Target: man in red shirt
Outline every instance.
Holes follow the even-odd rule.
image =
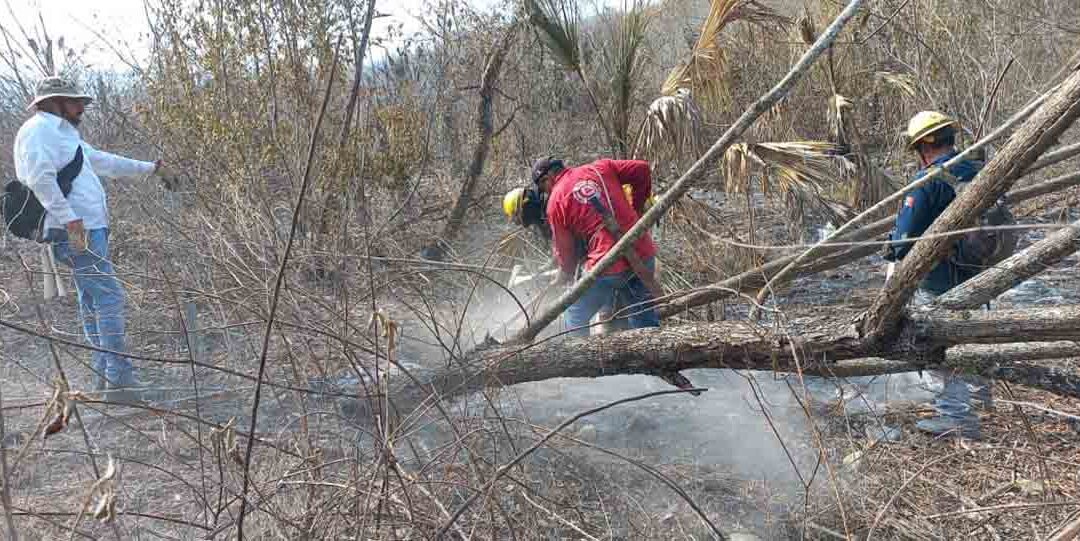
[[[532,171],[532,179],[540,191],[548,194],[546,212],[552,235],[554,256],[559,268],[558,285],[572,281],[577,261],[575,245],[579,240],[585,244],[584,269],[588,272],[613,247],[617,239],[605,227],[598,205],[613,214],[622,232],[628,231],[637,221],[643,212],[651,191],[651,174],[648,162],[637,160],[620,160],[602,159],[578,167],[566,168],[561,160],[547,158],[536,161]],[[572,335],[586,336],[588,322],[599,310],[611,304],[616,295],[620,294],[630,301],[629,327],[635,328],[660,326],[658,314],[651,305],[652,295],[642,279],[636,275],[625,258],[612,265],[580,299],[567,309],[565,319]],[[654,272],[657,247],[647,232],[635,242],[634,250],[649,272]],[[632,203],[624,196],[623,185],[632,187]]]

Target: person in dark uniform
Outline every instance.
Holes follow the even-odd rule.
[[[939,371],[935,371],[944,381],[944,387],[933,402],[937,416],[916,422],[917,429],[936,435],[959,435],[975,439],[980,437],[979,419],[972,407],[972,387],[985,406],[991,402],[991,383],[984,378]],[[903,259],[915,245],[912,241],[923,234],[956,197],[956,190],[944,178],[938,177],[906,194],[897,215],[895,226],[890,236],[893,243],[886,246],[885,259],[895,262]],[[933,168],[941,166],[957,156],[956,139],[959,124],[950,117],[937,111],[925,111],[917,114],[910,120],[907,132],[909,148],[918,155],[921,167],[914,178],[920,178]],[[941,295],[979,273],[982,269],[976,266],[959,264],[955,258],[949,257],[937,264],[920,284],[920,294],[916,298],[916,303],[926,303],[926,299]],[[984,165],[982,161],[964,160],[947,170],[961,186],[974,179]]]

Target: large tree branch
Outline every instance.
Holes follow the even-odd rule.
[[[1056,192],[1066,188],[1080,184],[1080,171],[1075,173],[1067,174],[1036,184],[1019,188],[1009,193],[1006,197],[1006,203],[1011,205],[1046,194]]]
[[[1056,341],[1054,342],[1041,342],[1002,344],[971,344],[952,347],[947,350],[943,368],[953,368],[979,372],[988,375],[995,366],[1016,366],[1020,363],[1030,363],[1034,361],[1080,357],[1080,344],[1072,341]],[[909,372],[925,369],[925,364],[908,361],[889,360],[877,357],[841,361],[818,368],[812,367],[804,372],[829,377],[860,377]],[[1039,368],[1049,370],[1048,366]]]
[[[963,283],[935,300],[934,306],[951,310],[969,309],[978,307],[985,304],[1026,279],[1039,273],[1080,249],[1080,221],[1076,221],[1033,245]]]
[[[1080,154],[1080,143],[1075,143],[1060,148],[1052,152],[1048,152],[1026,170],[1024,174],[1029,174],[1059,163],[1076,156]]]
[[[747,109],[700,159],[683,174],[592,269],[549,308],[534,319],[533,323],[517,334],[512,341],[518,343],[524,343],[532,340],[567,308],[582,296],[610,266],[622,258],[626,252],[645,233],[710,169],[712,164],[763,114],[775,105],[811,67],[816,60],[828,49],[846,24],[852,19],[863,0],[851,0],[847,6],[779,83]]]
[[[1026,169],[1070,127],[1080,113],[1080,71],[1074,70],[1056,91],[1021,127],[969,185],[934,222],[927,232],[927,237],[917,242],[899,266],[897,271],[868,312],[862,328],[865,335],[876,340],[885,340],[891,337],[902,318],[903,308],[911,298],[923,277],[946,256],[956,240],[947,236],[932,236],[969,226],[985,210],[1002,197],[1015,180]]]

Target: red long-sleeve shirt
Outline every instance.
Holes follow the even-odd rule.
[[[589,197],[598,193],[605,208],[612,209],[623,233],[627,232],[637,221],[651,192],[651,175],[648,162],[637,160],[618,160],[602,159],[589,164],[565,169],[554,179],[547,205],[547,217],[552,231],[554,256],[561,269],[572,275],[576,265],[575,240],[580,239],[588,243],[584,266],[589,271],[615,245],[615,238],[605,229],[601,216],[588,202]],[[648,231],[635,242],[635,250],[643,261],[656,255],[657,248]],[[629,267],[625,259],[620,259],[603,274],[613,274],[626,271]],[[623,183],[633,187],[633,205],[627,201],[622,188]]]

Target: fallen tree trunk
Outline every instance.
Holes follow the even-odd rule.
[[[1080,249],[1080,221],[1077,221],[1003,261],[991,268],[986,270],[936,299],[933,306],[952,310],[971,309],[984,305],[1023,281],[1039,273]]]
[[[1036,197],[1057,191],[1080,184],[1080,172],[1063,175],[1037,184],[1017,189],[1007,195],[1005,199],[1006,203],[1012,205]]]
[[[984,211],[1004,195],[1019,176],[1025,170],[1070,127],[1080,114],[1080,71],[1073,70],[1058,88],[1009,139],[1006,144],[933,223],[899,265],[896,272],[868,311],[861,327],[866,336],[874,340],[891,340],[902,317],[903,310],[914,294],[920,282],[938,262],[942,261],[954,244],[954,239],[947,236],[933,236],[968,227]]]
[[[636,330],[598,337],[556,339],[524,347],[498,347],[477,351],[454,366],[392,378],[388,393],[400,412],[406,413],[433,397],[448,397],[478,391],[492,384],[507,385],[564,377],[598,377],[617,374],[654,374],[698,368],[748,369],[850,376],[929,369],[950,365],[945,349],[960,344],[992,344],[1080,340],[1080,305],[1067,307],[986,312],[916,313],[902,321],[900,339],[888,342],[865,339],[859,332],[856,317],[828,316],[793,320],[782,327],[767,327],[743,320]],[[961,352],[950,359],[1004,380],[1036,386],[1067,396],[1080,397],[1080,379],[1068,372],[1019,363],[1038,348],[1048,350],[1033,357],[1080,354],[1080,346],[1063,344],[1041,344],[1012,350],[1020,357],[1011,359],[984,349],[981,355]],[[890,361],[867,361],[867,357],[881,357]],[[863,359],[852,364],[838,361]]]
[[[1080,377],[1074,369],[1042,365],[1019,361],[993,361],[982,358],[966,358],[962,360],[954,360],[951,355],[945,363],[935,369],[952,370],[959,370],[1010,383],[1038,388],[1061,396],[1080,397]],[[826,370],[804,372],[808,374],[829,377],[876,376],[925,370],[925,366],[909,362],[880,359],[859,359],[851,361],[842,361]]]
[[[913,336],[940,346],[950,346],[964,344],[998,344],[1022,342],[1039,342],[1063,340],[1075,340],[1080,338],[1080,329],[1072,327],[1080,321],[1080,306],[1060,306],[1007,310],[950,312],[930,310],[917,312],[910,317],[919,329]]]
[[[1069,357],[1080,357],[1080,343],[1066,340],[1052,342],[1006,343],[985,344],[981,343],[966,344],[948,349],[945,353],[945,361],[941,367],[973,369],[982,373],[997,366],[1016,366],[1035,361],[1041,361],[1065,359]],[[877,357],[867,357],[867,359],[857,359],[849,361],[842,361],[822,366],[813,366],[805,370],[803,374],[839,378],[851,378],[867,376],[882,376],[888,374],[896,374],[925,369],[926,366],[907,361],[891,361]]]
[[[1080,343],[1072,341],[1057,341],[1053,342],[1043,342],[996,344],[989,345],[983,344],[963,345],[951,348],[947,351],[947,359],[949,363],[960,365],[985,362],[990,363],[1004,363],[1019,360],[1033,361],[1051,359],[1059,359],[1073,357],[1080,357]]]

